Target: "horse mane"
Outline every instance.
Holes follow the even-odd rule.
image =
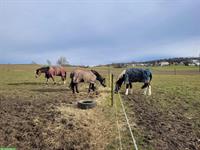
[[[126,70],[123,70],[118,77],[118,80],[121,79],[126,72]]]
[[[91,71],[95,76],[96,74],[97,80],[102,80],[103,79],[101,75],[96,71],[95,70],[91,70]]]

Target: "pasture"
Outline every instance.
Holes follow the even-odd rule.
[[[53,85],[53,81],[49,81],[49,85],[45,85],[45,80],[43,76],[37,79],[34,78],[35,70],[40,67],[36,65],[0,65],[0,147],[15,147],[18,149],[50,149],[54,150],[63,149],[119,149],[119,143],[118,132],[116,124],[116,118],[119,122],[122,144],[123,149],[134,149],[130,137],[117,94],[113,97],[117,105],[117,115],[115,115],[115,108],[110,105],[110,87],[103,88],[98,84],[98,93],[94,92],[89,95],[87,93],[88,84],[81,84],[79,94],[73,94],[69,87],[69,74],[74,68],[66,68],[68,72],[66,85],[59,84]],[[196,150],[200,149],[200,75],[198,71],[198,67],[173,67],[152,67],[153,74],[152,87],[152,96],[146,96],[142,95],[141,84],[137,83],[132,85],[134,90],[133,95],[124,96],[124,88],[121,89],[121,93],[136,141],[140,150]],[[79,100],[85,99],[89,98],[97,100],[97,107],[89,110],[82,110],[75,107],[75,103]],[[117,68],[97,67],[92,68],[100,72],[103,76],[107,78],[107,85],[109,85],[109,73],[113,73],[115,78],[123,68]],[[60,77],[56,77],[56,81],[61,81]]]

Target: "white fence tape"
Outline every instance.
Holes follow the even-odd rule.
[[[133,134],[129,121],[128,116],[127,118],[127,113],[126,113],[124,105],[121,97],[120,93],[118,94],[119,96],[120,102],[125,116],[128,127],[131,135],[134,146],[135,150],[138,150],[138,145],[137,147],[136,141]]]

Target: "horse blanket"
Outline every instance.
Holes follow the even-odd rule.
[[[152,74],[150,70],[149,69],[135,68],[128,68],[127,70],[126,68],[125,74],[125,78],[124,82],[125,84],[129,84],[131,82],[141,82],[148,83],[152,78]]]

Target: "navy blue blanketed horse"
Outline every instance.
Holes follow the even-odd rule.
[[[140,88],[144,89],[144,93],[142,94],[146,95],[148,92],[148,95],[151,95],[151,87],[150,83],[152,79],[152,74],[150,70],[149,69],[135,68],[129,68],[127,69],[122,71],[118,78],[116,82],[115,89],[115,93],[119,93],[118,92],[120,89],[123,82],[126,84],[126,90],[125,94],[128,95],[128,90],[130,86],[130,91],[131,91],[130,93],[132,94],[132,82],[141,82],[145,84]]]

